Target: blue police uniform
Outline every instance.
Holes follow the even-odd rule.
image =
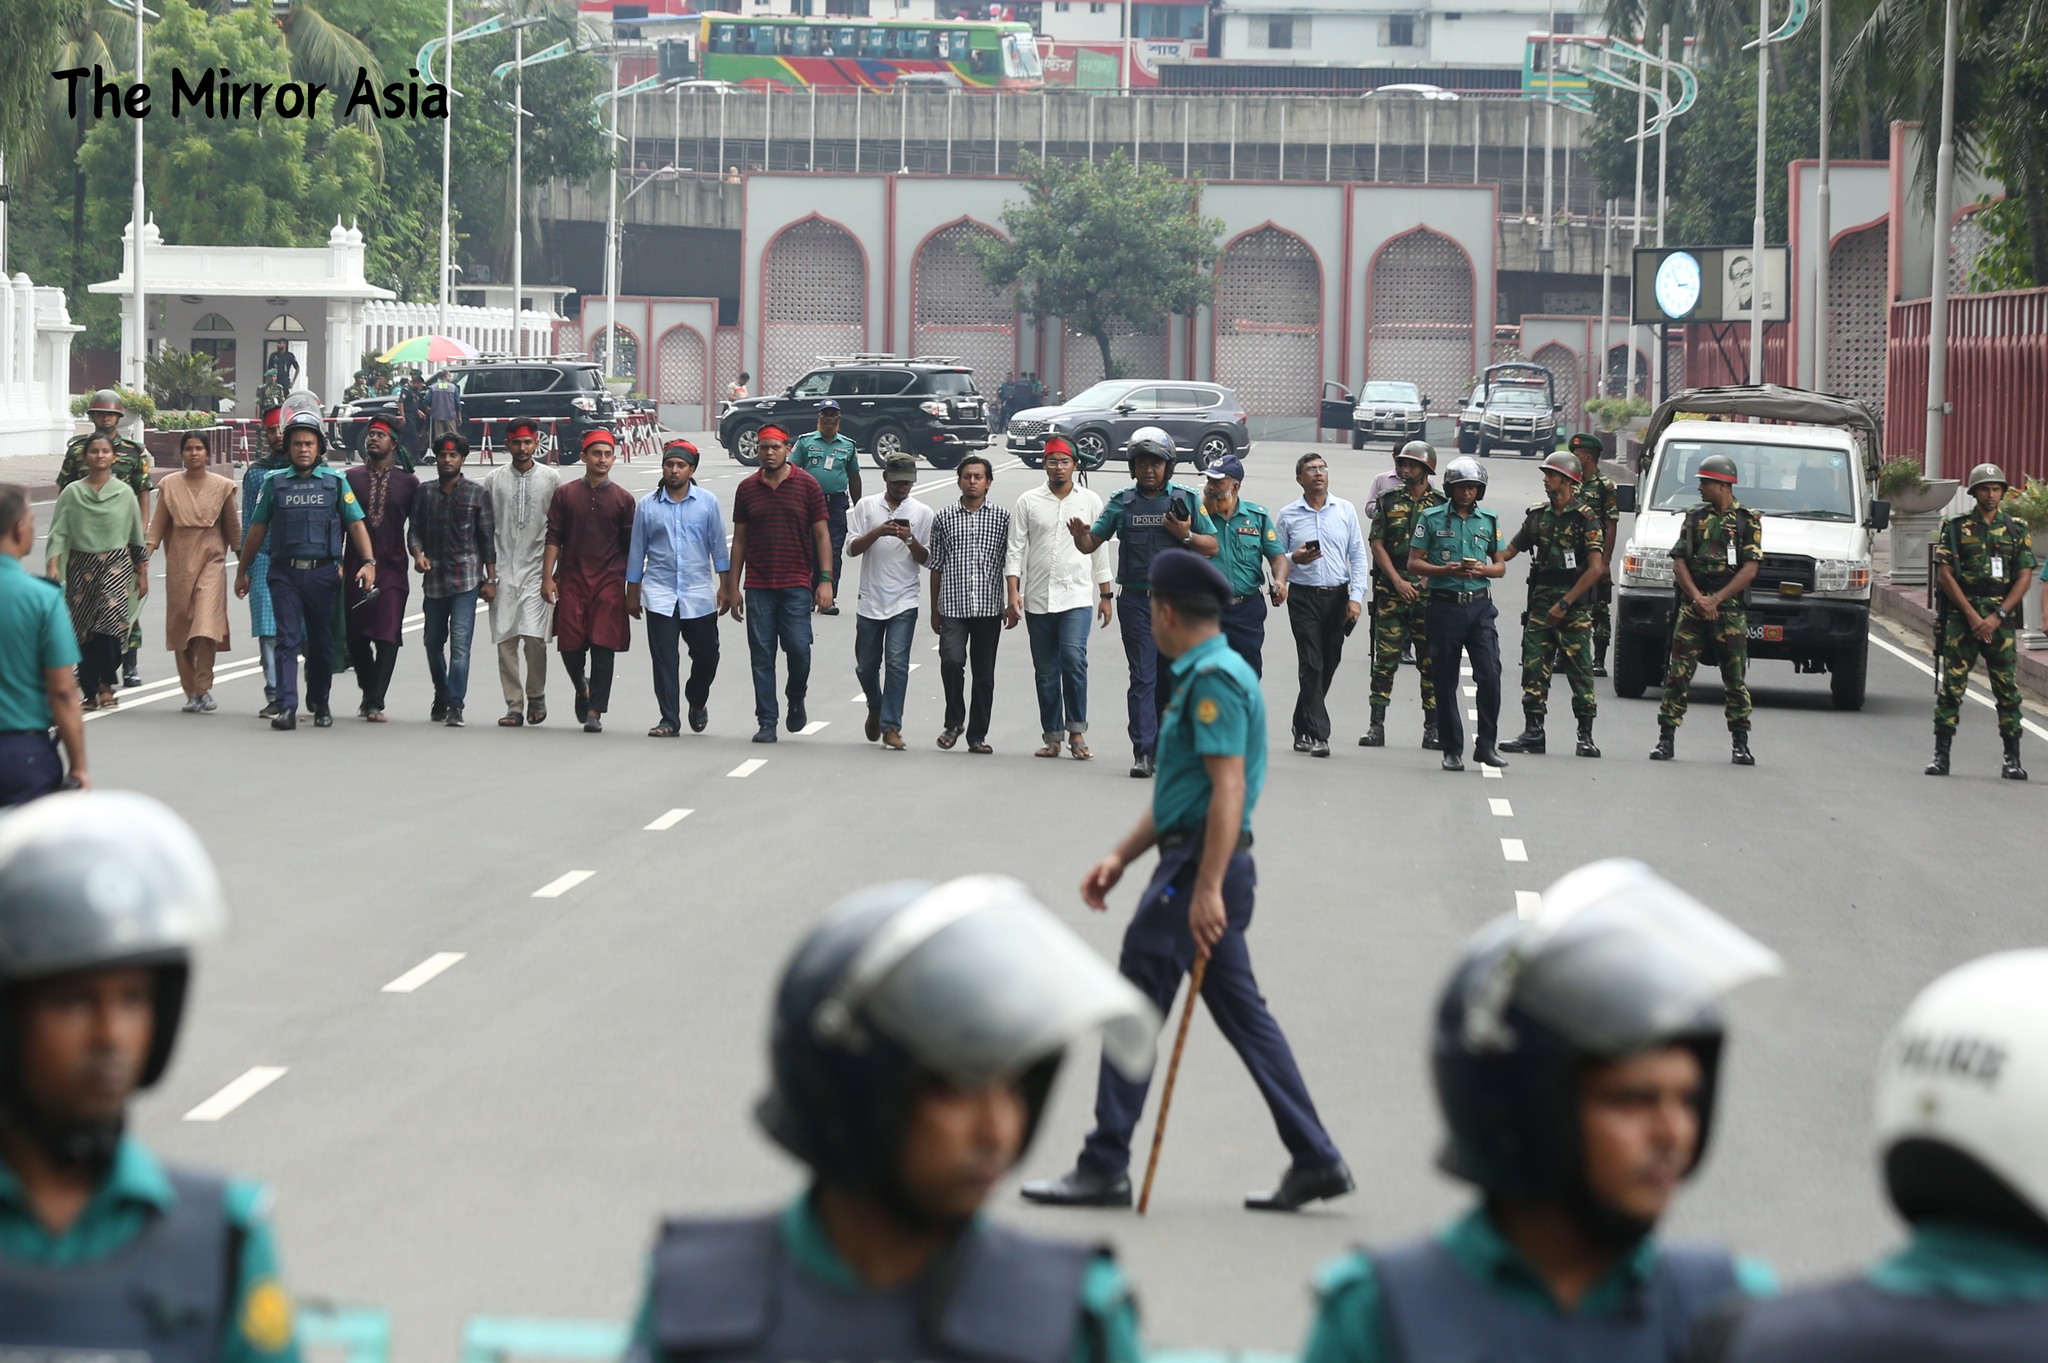
[[[335,634],[346,526],[363,519],[363,512],[342,474],[320,463],[303,475],[292,469],[279,470],[265,482],[251,522],[269,526],[264,543],[269,559],[267,580],[277,628],[276,701],[282,713],[295,712],[299,703],[298,652],[303,647],[306,654],[305,702],[317,714],[327,709],[331,686]]]
[[[1447,760],[1462,754],[1464,735],[1458,671],[1460,656],[1470,653],[1479,715],[1474,752],[1491,752],[1497,743],[1501,668],[1495,609],[1488,590],[1489,580],[1440,576],[1429,578],[1425,622],[1433,685],[1441,702],[1437,709],[1441,747]],[[1449,564],[1472,558],[1488,564],[1505,548],[1496,516],[1476,503],[1469,516],[1459,516],[1447,501],[1424,511],[1417,520],[1410,548],[1423,550],[1431,564]]]
[[[1211,787],[1203,757],[1242,755],[1246,786],[1239,843],[1223,879],[1226,931],[1211,952],[1203,984],[1203,999],[1219,1029],[1245,1062],[1296,1166],[1332,1164],[1341,1158],[1316,1112],[1283,1031],[1268,1010],[1255,978],[1245,936],[1254,908],[1256,870],[1252,854],[1251,818],[1266,775],[1266,718],[1259,678],[1220,632],[1171,661],[1171,697],[1161,722],[1153,811],[1161,856],[1123,940],[1118,969],[1165,1014],[1197,954],[1188,914],[1202,851]],[[1131,1135],[1142,1111],[1149,1080],[1129,1081],[1105,1060],[1098,1081],[1096,1120],[1079,1160],[1080,1171],[1112,1178],[1128,1169]],[[1175,551],[1163,558],[1152,585],[1163,593],[1213,596],[1221,606],[1230,600],[1229,586],[1219,570],[1190,553]]]
[[[1177,543],[1165,531],[1164,522],[1169,504],[1188,517],[1194,534],[1215,535],[1216,529],[1196,494],[1168,483],[1157,496],[1145,497],[1134,484],[1111,497],[1090,531],[1098,539],[1116,538],[1119,544],[1117,579],[1120,591],[1117,616],[1129,672],[1127,698],[1128,732],[1135,756],[1144,757],[1155,753],[1160,722],[1170,692],[1157,684],[1157,652],[1151,629],[1151,565],[1155,555]]]

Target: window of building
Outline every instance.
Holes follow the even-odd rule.
[[[1053,8],[1056,13],[1068,13],[1071,9],[1071,5],[1068,0],[1055,0]]]
[[[301,334],[305,333],[305,328],[299,320],[288,314],[280,314],[272,319],[265,329],[266,333],[278,333]]]
[[[1088,11],[1092,14],[1100,14],[1106,12],[1107,8],[1106,3],[1101,3],[1100,0],[1091,0]]]
[[[1295,29],[1297,20],[1293,18],[1270,18],[1266,20],[1267,46],[1274,49],[1292,49],[1295,45]],[[1302,20],[1302,26],[1306,28],[1306,22]]]
[[[1554,16],[1552,32],[1561,35],[1571,35],[1578,32],[1576,25],[1578,15],[1567,13],[1559,13]]]
[[[1202,5],[1153,3],[1138,3],[1133,6],[1133,24],[1136,37],[1143,39],[1199,41],[1203,36],[1205,11]]]
[[[1386,45],[1392,47],[1415,47],[1415,20],[1413,15],[1393,15],[1388,19]]]

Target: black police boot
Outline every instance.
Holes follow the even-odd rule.
[[[1547,747],[1543,714],[1525,711],[1525,729],[1521,734],[1500,744],[1501,751],[1514,753],[1545,754]]]
[[[1936,730],[1935,735],[1935,750],[1933,759],[1924,767],[1924,774],[1931,776],[1948,776],[1950,771],[1951,750],[1953,737],[1952,731]]]
[[[1332,1199],[1349,1193],[1355,1189],[1354,1179],[1344,1161],[1340,1158],[1326,1163],[1305,1164],[1297,1163],[1290,1166],[1277,1187],[1272,1192],[1248,1194],[1243,1202],[1246,1209],[1268,1211],[1294,1211],[1312,1201]]]
[[[1601,753],[1593,738],[1593,720],[1589,718],[1581,718],[1578,722],[1578,732],[1575,755],[1584,758],[1599,758]]]
[[[1450,772],[1463,772],[1464,764],[1459,753],[1452,750],[1444,749],[1441,764],[1443,770]]]
[[[2004,738],[2004,756],[2000,774],[2003,779],[2023,781],[2029,779],[2028,774],[2021,764],[2020,753],[2020,735],[2012,735]]]
[[[1135,755],[1128,773],[1130,777],[1138,779],[1151,779],[1155,773],[1155,764],[1153,755],[1149,752],[1142,752]]]
[[[137,688],[142,684],[138,669],[138,650],[130,649],[123,654],[123,688]]]
[[[1481,765],[1505,770],[1510,764],[1501,755],[1499,749],[1493,746],[1475,747],[1472,760]]]
[[[1381,747],[1385,744],[1384,723],[1385,707],[1381,705],[1373,705],[1370,712],[1370,720],[1367,731],[1359,740],[1359,745],[1366,747]]]
[[[1128,1175],[1105,1175],[1078,1168],[1059,1178],[1026,1182],[1019,1191],[1025,1200],[1042,1205],[1080,1207],[1128,1207],[1132,1205],[1132,1190]]]
[[[1596,644],[1592,674],[1595,678],[1603,678],[1608,676],[1608,670],[1605,662],[1607,650],[1606,644]]]
[[[1675,726],[1667,725],[1660,725],[1658,742],[1650,755],[1650,761],[1670,761],[1675,759]]]
[[[278,714],[271,719],[271,727],[275,730],[295,730],[298,726],[298,717],[296,709],[281,709]]]
[[[1425,750],[1439,750],[1441,746],[1436,714],[1432,708],[1424,711],[1424,723],[1420,747]]]
[[[1755,759],[1748,746],[1749,725],[1745,724],[1731,728],[1731,763],[1735,765],[1750,766],[1755,765]]]
[[[309,703],[309,709],[312,715],[315,726],[319,728],[331,728],[334,722],[327,702]]]

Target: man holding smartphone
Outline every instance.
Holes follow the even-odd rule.
[[[1297,460],[1296,476],[1304,494],[1280,510],[1280,540],[1290,563],[1287,603],[1297,651],[1299,688],[1292,721],[1294,751],[1322,758],[1330,757],[1331,722],[1325,701],[1342,657],[1344,641],[1361,617],[1371,565],[1357,512],[1348,500],[1331,495],[1329,468],[1322,454],[1311,452]]]
[[[867,702],[866,737],[893,752],[907,748],[901,733],[911,651],[919,614],[919,569],[927,562],[935,512],[912,494],[919,470],[915,457],[901,454],[890,457],[883,466],[884,491],[860,499],[847,516],[845,553],[859,561],[860,575],[856,607],[855,669]]]
[[[1434,690],[1442,700],[1437,713],[1444,771],[1463,771],[1463,716],[1459,703],[1459,657],[1470,654],[1477,697],[1478,727],[1473,750],[1474,762],[1503,769],[1508,765],[1496,749],[1501,670],[1495,607],[1490,598],[1489,581],[1505,575],[1504,543],[1495,515],[1479,506],[1487,484],[1486,470],[1475,458],[1454,459],[1443,477],[1448,502],[1426,509],[1416,521],[1407,567],[1430,585],[1425,624]]]

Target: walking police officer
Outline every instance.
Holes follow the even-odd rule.
[[[152,461],[143,446],[116,433],[126,409],[116,389],[107,388],[96,391],[89,400],[88,414],[93,430],[69,440],[55,482],[60,489],[87,476],[84,447],[93,434],[105,434],[112,441],[115,453],[113,477],[135,492],[143,526],[151,524]],[[123,655],[123,686],[130,688],[141,685],[138,654],[141,641],[139,618],[132,621]]]
[[[1240,496],[1245,467],[1236,455],[1225,455],[1205,469],[1204,507],[1216,529],[1218,544],[1216,562],[1229,583],[1233,596],[1220,621],[1227,641],[1261,677],[1267,605],[1264,595],[1270,564],[1273,606],[1286,603],[1289,563],[1272,516],[1265,508]]]
[[[1507,551],[1504,562],[1525,551],[1531,554],[1528,607],[1523,620],[1522,683],[1525,731],[1500,745],[1505,752],[1542,754],[1547,750],[1544,723],[1554,659],[1561,659],[1571,689],[1573,712],[1578,724],[1576,756],[1599,758],[1592,731],[1597,712],[1592,669],[1593,620],[1590,603],[1606,570],[1606,539],[1593,510],[1579,496],[1582,463],[1570,454],[1556,453],[1545,460],[1543,477],[1548,500],[1531,507]]]
[[[188,991],[192,947],[220,929],[225,913],[214,865],[188,826],[159,802],[135,794],[84,792],[47,796],[0,821],[0,1152],[0,1355],[16,1358],[137,1358],[163,1363],[297,1363],[292,1301],[281,1285],[263,1191],[255,1185],[164,1164],[124,1130],[130,1097],[158,1082],[172,1055]]]
[[[847,517],[850,506],[863,497],[856,442],[839,431],[842,417],[840,403],[828,397],[817,405],[817,428],[798,437],[791,449],[788,463],[809,473],[818,482],[825,499],[828,537],[832,546],[831,582],[842,583],[843,551],[847,533]],[[833,617],[840,613],[837,600],[819,613]]]
[[[1153,641],[1150,568],[1155,555],[1175,545],[1212,557],[1218,548],[1215,526],[1193,494],[1168,482],[1178,454],[1172,436],[1160,427],[1148,426],[1136,430],[1124,448],[1134,484],[1112,496],[1092,527],[1073,517],[1067,525],[1081,554],[1090,554],[1113,537],[1118,540],[1119,627],[1129,670],[1127,698],[1128,731],[1135,755],[1129,774],[1136,779],[1154,775],[1158,725],[1170,693],[1156,679],[1158,651]]]
[[[1446,503],[1426,509],[1416,519],[1407,565],[1410,572],[1429,580],[1429,596],[1425,613],[1425,630],[1434,689],[1439,698],[1438,729],[1444,771],[1463,771],[1463,718],[1459,698],[1459,659],[1470,657],[1477,699],[1478,725],[1473,750],[1474,762],[1503,769],[1507,764],[1496,748],[1501,670],[1495,608],[1486,581],[1504,576],[1503,545],[1496,516],[1479,505],[1487,484],[1487,472],[1475,458],[1459,457],[1445,471]]]
[[[1439,1166],[1480,1193],[1478,1204],[1431,1239],[1344,1256],[1318,1275],[1320,1302],[1303,1363],[1432,1363],[1437,1360],[1546,1359],[1588,1363],[1659,1363],[1676,1358],[1695,1323],[1734,1293],[1766,1293],[1776,1285],[1768,1269],[1715,1248],[1667,1249],[1653,1235],[1681,1183],[1696,1172],[1711,1134],[1726,1027],[1718,1003],[1726,991],[1779,970],[1774,954],[1638,862],[1611,859],[1580,868],[1545,890],[1539,918],[1505,915],[1478,932],[1454,968],[1437,1006],[1431,1054],[1436,1099],[1448,1132]]]
[[[1368,543],[1373,562],[1371,705],[1369,724],[1359,746],[1384,746],[1384,717],[1390,701],[1393,681],[1404,656],[1413,653],[1418,671],[1423,711],[1422,748],[1432,750],[1440,746],[1437,695],[1427,651],[1425,584],[1421,576],[1407,570],[1408,550],[1420,514],[1445,500],[1429,483],[1436,471],[1437,453],[1427,441],[1413,440],[1400,447],[1395,459],[1402,483],[1381,493],[1372,508]]]
[[[1127,867],[1156,845],[1161,855],[1124,938],[1118,969],[1163,1012],[1198,956],[1208,959],[1201,990],[1213,1020],[1250,1070],[1290,1155],[1290,1165],[1275,1191],[1245,1198],[1251,1209],[1287,1211],[1352,1191],[1353,1177],[1320,1121],[1287,1041],[1258,989],[1245,936],[1253,913],[1255,883],[1251,823],[1266,769],[1265,709],[1257,676],[1221,634],[1220,619],[1233,594],[1221,571],[1195,554],[1169,548],[1151,563],[1152,623],[1161,655],[1171,660],[1172,697],[1159,731],[1159,767],[1150,808],[1114,850],[1091,870],[1081,887],[1083,900],[1099,913]],[[1097,1083],[1096,1122],[1071,1173],[1024,1186],[1023,1197],[1034,1202],[1066,1206],[1128,1206],[1130,1142],[1149,1087],[1104,1064]]]
[[[767,1135],[810,1170],[811,1186],[777,1214],[668,1220],[660,1232],[626,1358],[632,1363],[727,1358],[776,1363],[792,1360],[1002,1360],[1006,1363],[1136,1363],[1140,1353],[1135,1311],[1123,1276],[1103,1246],[1030,1237],[980,1217],[985,1197],[1029,1146],[1067,1046],[1101,1028],[1105,1062],[1137,1075],[1149,1069],[1157,1017],[1143,999],[1015,880],[980,874],[937,885],[896,881],[843,899],[795,950],[776,993],[770,1049],[771,1089],[755,1111]]]
[[[298,650],[306,651],[306,701],[317,728],[332,726],[329,702],[345,539],[361,562],[354,579],[366,591],[376,584],[375,552],[363,523],[364,512],[343,476],[324,462],[325,436],[317,411],[298,411],[285,421],[285,445],[290,467],[272,474],[264,484],[241,549],[235,587],[238,598],[250,594],[250,565],[267,546],[270,552],[267,581],[277,628],[276,684],[278,713],[270,723],[275,730],[296,729],[299,697]]]
[[[1692,1360],[1710,1363],[2034,1363],[2048,1341],[2048,949],[1998,953],[1955,969],[1928,986],[1909,1007],[1883,1048],[1877,1076],[1876,1123],[1881,1165],[1891,1203],[1912,1229],[1906,1246],[1860,1275],[1748,1306],[1702,1327]]]
[[[1620,511],[1617,485],[1600,470],[1604,446],[1597,436],[1582,432],[1571,437],[1567,449],[1578,458],[1581,474],[1577,490],[1577,499],[1589,509],[1600,526],[1610,563],[1616,546]],[[1612,632],[1612,577],[1604,573],[1589,598],[1593,627],[1593,677],[1607,677],[1606,659]]]
[[[2001,778],[2016,780],[2029,779],[2020,759],[2022,720],[2014,620],[2038,566],[2026,526],[1999,509],[2008,486],[2002,469],[1986,463],[1971,470],[1968,490],[1977,506],[1945,521],[1933,552],[1943,604],[1939,641],[1940,672],[1934,716],[1936,753],[1924,773],[1948,776],[1952,742],[1970,673],[1981,655],[1990,678],[2004,750]]]
[[[1696,476],[1703,502],[1687,511],[1671,554],[1679,602],[1659,714],[1660,736],[1650,760],[1669,761],[1675,757],[1675,733],[1687,709],[1690,684],[1703,650],[1711,644],[1717,655],[1724,684],[1724,708],[1731,739],[1731,763],[1738,765],[1755,765],[1748,744],[1752,707],[1746,677],[1748,639],[1745,594],[1763,559],[1761,518],[1736,500],[1737,467],[1729,456],[1714,454],[1701,459]]]

